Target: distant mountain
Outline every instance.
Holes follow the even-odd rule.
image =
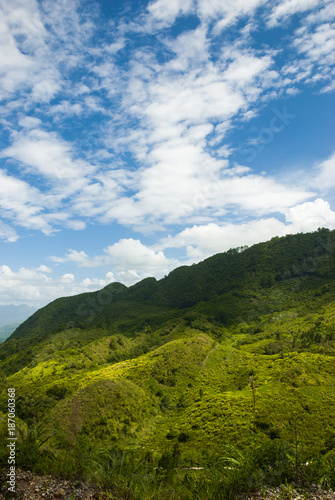
[[[28,306],[23,304],[17,306],[15,305],[8,305],[0,306],[0,327],[10,324],[15,323],[18,325],[24,321],[35,312],[36,312],[36,308]]]
[[[6,325],[0,326],[0,342],[2,342],[8,338],[16,329],[20,324],[21,323],[11,323]]]

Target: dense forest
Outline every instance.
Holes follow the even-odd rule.
[[[215,255],[196,265],[179,267],[160,281],[150,277],[129,288],[116,282],[97,292],[58,299],[33,314],[0,346],[1,404],[0,430],[1,438],[0,458],[2,467],[6,467],[7,389],[14,386],[17,397],[18,466],[38,472],[90,480],[105,488],[114,499],[214,499],[236,498],[244,492],[275,485],[297,483],[303,488],[314,481],[326,488],[335,487],[335,231],[320,229],[313,233],[292,235]]]

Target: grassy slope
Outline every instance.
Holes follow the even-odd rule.
[[[162,456],[175,456],[177,449],[180,466],[207,465],[215,458],[224,456],[229,443],[244,453],[276,443],[287,443],[299,452],[306,462],[313,456],[327,457],[335,452],[335,331],[334,252],[328,238],[328,250],[324,252],[325,244],[307,250],[313,259],[313,268],[306,256],[307,242],[318,242],[321,235],[305,235],[304,257],[300,257],[300,264],[276,281],[276,258],[271,269],[267,263],[264,273],[258,266],[260,256],[252,251],[248,255],[230,253],[240,271],[240,286],[221,293],[228,284],[218,283],[212,287],[219,292],[198,302],[191,308],[178,310],[156,305],[145,307],[149,289],[163,297],[168,287],[159,288],[159,282],[147,280],[134,289],[119,292],[128,294],[128,300],[117,301],[118,310],[125,310],[137,303],[133,313],[139,317],[135,322],[122,323],[122,314],[113,325],[105,319],[88,328],[67,328],[59,331],[37,332],[38,343],[31,332],[7,341],[2,349],[2,387],[16,387],[19,424],[22,428],[43,422],[61,432],[54,441],[53,447],[69,451],[79,446],[84,450],[102,446],[112,449],[131,450],[140,455],[144,453],[156,466]],[[257,247],[274,256],[281,241],[292,250],[298,240],[274,240],[271,246]],[[1,398],[1,409],[5,411],[5,393]],[[255,266],[248,275],[251,256]],[[140,288],[141,303],[134,297]],[[174,284],[180,279],[179,272],[173,278]],[[210,266],[220,257],[209,259]],[[228,319],[234,314],[235,320]]]
[[[66,348],[53,356],[46,345],[38,354],[32,365],[9,377],[6,383],[16,387],[18,396],[18,413],[30,423],[35,419],[51,419],[66,432],[65,446],[81,435],[93,443],[134,448],[141,446],[157,456],[178,442],[181,446],[183,458],[187,464],[202,464],[208,447],[218,454],[223,453],[224,444],[231,443],[245,450],[254,442],[282,437],[293,441],[295,429],[292,420],[299,415],[299,427],[304,434],[304,441],[312,450],[320,450],[329,436],[334,431],[335,391],[335,372],[334,357],[327,352],[334,352],[334,340],[326,340],[330,330],[335,329],[335,302],[324,308],[322,324],[318,312],[305,316],[293,311],[271,314],[256,324],[243,323],[223,332],[226,338],[219,343],[212,334],[180,325],[165,337],[165,344],[145,354],[118,363],[108,364],[112,340],[114,351],[130,348],[137,341],[121,337],[104,337],[86,344],[80,351]],[[304,333],[318,329],[322,337],[320,342],[306,345]],[[75,330],[54,335],[53,341],[62,343],[69,336],[75,337]],[[254,414],[250,377],[254,377],[256,388],[256,414]],[[253,425],[257,432],[253,435]]]

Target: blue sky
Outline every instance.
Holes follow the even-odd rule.
[[[0,305],[28,303],[39,308],[57,297],[98,289],[115,280],[130,285],[147,276],[162,277],[179,265],[197,262],[216,253],[291,233],[312,231],[322,227],[335,228],[334,69],[335,40],[335,4],[327,0],[158,0],[148,1],[0,0]]]

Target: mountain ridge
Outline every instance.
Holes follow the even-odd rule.
[[[111,326],[119,320],[124,320],[130,305],[132,318],[128,317],[128,322],[142,320],[146,315],[148,319],[168,311],[189,309],[202,302],[209,302],[225,294],[237,294],[242,289],[268,289],[276,283],[287,283],[293,279],[335,277],[335,265],[323,269],[325,261],[330,260],[334,263],[335,231],[321,229],[317,232],[276,237],[267,242],[257,244],[245,249],[232,249],[227,252],[214,255],[195,265],[179,267],[157,282],[156,278],[147,278],[128,288],[119,283],[113,283],[96,292],[92,292],[70,297],[57,299],[35,313],[16,329],[10,338],[15,338],[38,333],[42,330],[55,332],[70,326],[77,327],[89,327],[98,326],[102,321]],[[226,322],[234,321],[234,317],[227,312]],[[135,304],[140,304],[142,308],[136,311]],[[224,321],[224,312],[219,320]]]

